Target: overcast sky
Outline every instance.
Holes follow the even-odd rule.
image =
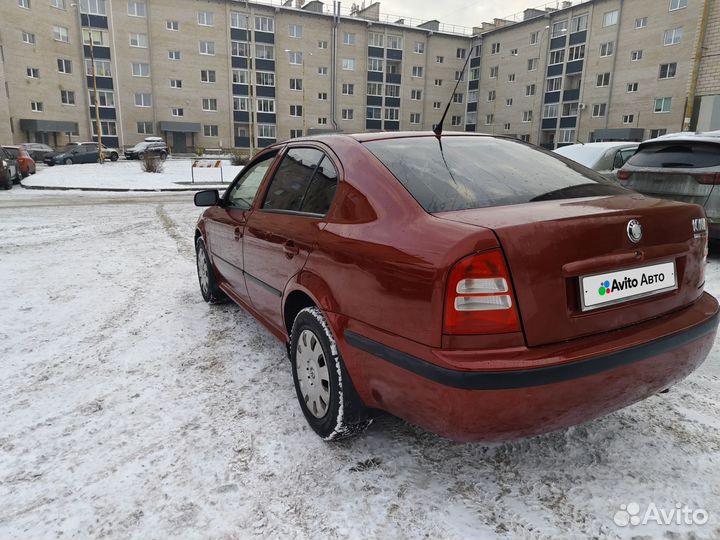
[[[478,26],[484,21],[490,22],[495,18],[501,18],[520,12],[529,7],[536,7],[544,4],[550,0],[407,0],[380,0],[381,8],[381,14],[389,14],[425,20],[437,19],[441,22],[469,27]],[[343,7],[350,7],[353,2],[361,4],[363,0],[343,0]],[[365,0],[366,6],[371,4],[371,0]]]

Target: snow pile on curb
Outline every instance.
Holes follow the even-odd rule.
[[[39,169],[37,174],[23,180],[22,185],[29,188],[60,189],[159,190],[174,190],[201,189],[209,187],[226,187],[241,170],[243,166],[235,166],[223,161],[222,172],[225,184],[221,183],[221,168],[196,168],[194,172],[196,186],[193,186],[191,169],[192,159],[170,159],[164,162],[164,169],[162,173],[146,173],[141,170],[141,161],[129,161],[107,162],[102,165],[92,164],[61,165]]]

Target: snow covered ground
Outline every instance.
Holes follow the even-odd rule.
[[[336,444],[323,443],[309,430],[298,407],[283,346],[236,305],[207,306],[199,295],[193,260],[192,230],[200,209],[193,208],[190,194],[113,195],[15,191],[0,194],[0,269],[5,283],[0,308],[0,538],[224,539],[247,538],[490,538],[513,539],[608,538],[719,538],[720,529],[720,345],[700,370],[669,392],[588,424],[533,439],[497,445],[455,444],[391,417],[381,417],[361,438]],[[707,524],[617,526],[612,519],[622,506],[635,502],[671,511],[679,504],[708,512]],[[720,295],[720,255],[713,256],[708,269],[708,290]]]
[[[139,160],[128,161],[122,160],[115,162],[107,162],[102,165],[94,164],[61,165],[50,167],[38,167],[38,173],[27,178],[21,183],[28,187],[100,189],[131,190],[179,190],[192,188],[192,173],[191,169],[192,159],[168,159],[163,163],[164,169],[162,173],[147,173],[142,171]],[[195,168],[194,174],[201,190],[211,184],[222,185],[220,168]],[[232,166],[229,161],[222,161],[222,173],[226,186],[243,167]],[[218,159],[202,159],[203,163],[215,163]]]

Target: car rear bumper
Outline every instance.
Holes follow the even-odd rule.
[[[596,418],[646,398],[682,380],[705,360],[713,344],[718,324],[718,302],[706,292],[695,304],[679,311],[632,327],[549,346],[478,351],[414,350],[411,355],[363,334],[358,324],[348,324],[339,341],[345,362],[360,396],[368,406],[383,409],[441,435],[460,441],[497,441],[531,436],[560,429]]]

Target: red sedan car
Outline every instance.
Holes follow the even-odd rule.
[[[195,236],[200,287],[207,302],[233,300],[252,314],[288,347],[298,399],[307,421],[318,434],[330,441],[360,432],[370,423],[372,409],[382,409],[437,433],[458,440],[504,440],[556,430],[603,415],[664,390],[688,375],[704,361],[712,346],[718,323],[718,302],[703,290],[707,248],[707,225],[702,207],[651,198],[629,191],[575,163],[513,139],[472,134],[376,133],[297,139],[266,148],[241,172],[221,198],[217,190],[197,193],[195,204],[209,207],[199,219]]]
[[[4,146],[3,148],[11,154],[17,161],[20,172],[23,178],[36,173],[36,166],[34,161],[24,146]]]

